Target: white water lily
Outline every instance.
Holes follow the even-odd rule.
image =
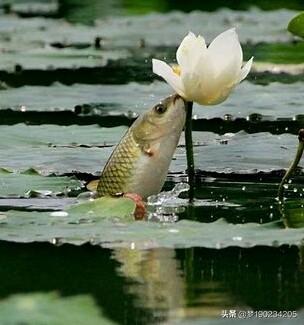
[[[171,67],[166,63],[160,60],[152,59],[153,68],[153,72],[162,77],[177,93],[188,101],[193,101],[203,105],[214,105],[223,102],[234,88],[238,84],[247,76],[251,68],[253,59],[252,57],[242,68],[243,62],[243,52],[235,29],[233,28],[222,33],[215,38],[207,48],[204,38],[201,35],[197,36],[191,32],[182,41],[176,53],[177,65]]]

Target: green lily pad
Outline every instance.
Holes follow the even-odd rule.
[[[26,70],[27,69],[52,70],[59,68],[68,68],[73,69],[79,67],[101,67],[106,65],[109,61],[128,57],[129,55],[126,51],[120,50],[104,51],[100,51],[92,49],[66,49],[60,50],[53,48],[46,49],[40,49],[23,51],[22,53],[15,52],[7,53],[1,53],[0,70],[5,71],[14,71],[17,64],[20,65],[22,69]]]
[[[57,83],[50,86],[26,86],[18,88],[10,88],[0,91],[0,110],[9,108],[19,111],[53,112],[66,110],[73,111],[77,105],[83,116],[90,115],[114,116],[124,114],[132,117],[132,113],[140,114],[171,93],[172,89],[165,82],[155,81],[150,84],[129,83],[125,85],[93,85],[75,84],[71,86],[67,86]],[[228,114],[230,119],[241,118],[247,118],[255,114],[261,121],[272,121],[284,118],[291,120],[302,114],[302,93],[303,83],[299,82],[288,85],[274,82],[267,86],[257,85],[244,81],[226,101],[214,108],[208,108],[195,104],[193,115],[197,118],[219,118],[224,119]]]
[[[123,85],[94,85],[76,84],[69,86],[55,83],[50,86],[26,86],[18,88],[9,88],[0,91],[0,109],[5,109],[10,108],[15,110],[32,111],[52,111],[67,110],[74,111],[75,106],[82,107],[81,113],[86,114],[115,115],[119,114],[140,113],[151,107],[162,98],[167,96],[173,91],[165,82],[156,81],[150,84],[141,84],[133,82]]]
[[[66,194],[71,191],[80,190],[83,186],[80,181],[71,177],[45,177],[38,174],[26,172],[20,173],[15,173],[6,171],[2,169],[0,172],[0,197],[18,196],[19,197],[27,197],[35,193],[43,195],[56,195],[65,193]]]
[[[32,198],[20,198],[12,197],[14,198],[8,197],[0,199],[0,211],[7,211],[13,209],[11,208],[30,211],[52,211],[52,210],[56,211],[64,209],[68,206],[70,206],[77,203],[77,199],[69,197],[44,197],[40,196]]]
[[[291,20],[288,25],[288,30],[292,33],[297,36],[304,37],[304,11],[293,18]]]
[[[12,15],[1,17],[1,24],[0,35],[7,36],[2,38],[6,49],[20,49],[20,53],[26,48],[41,48],[55,42],[59,42],[63,44],[84,43],[93,44],[95,37],[103,37],[103,46],[114,48],[138,48],[143,39],[146,46],[177,46],[189,30],[203,34],[208,43],[217,35],[226,29],[242,25],[238,32],[242,43],[276,42],[283,42],[291,40],[291,35],[283,30],[290,20],[297,12],[284,9],[273,11],[265,11],[255,8],[245,11],[238,11],[224,8],[213,13],[194,11],[190,13],[172,12],[164,14],[154,13],[141,16],[110,16],[96,21],[94,26],[74,25],[62,20],[37,18],[29,19],[22,19]]]
[[[6,3],[9,3],[9,13],[13,13],[18,15],[22,17],[32,17],[39,16],[48,17],[57,16],[59,11],[59,4],[57,0],[44,0],[40,1],[34,0],[26,1],[10,0]]]
[[[209,43],[216,35],[229,28],[242,25],[238,32],[242,43],[249,41],[253,43],[264,42],[288,41],[292,38],[284,30],[292,16],[296,14],[296,11],[288,10],[284,9],[272,11],[265,11],[255,8],[245,11],[237,11],[223,8],[212,13],[206,12],[194,11],[190,13],[172,12],[164,14],[154,13],[142,16],[121,16],[100,20],[96,22],[96,26],[103,30],[105,37],[111,39],[112,43],[123,46],[137,45],[140,39],[145,39],[148,45],[170,45],[177,46],[185,35],[189,30],[203,35]],[[162,33],[158,32],[162,29]]]
[[[4,300],[1,300],[0,311],[0,320],[7,325],[23,324],[33,324],[56,325],[71,324],[80,325],[84,324],[91,325],[115,324],[102,315],[101,314],[100,309],[96,304],[91,296],[87,295],[82,295],[71,297],[61,297],[56,293],[52,292],[50,293],[40,293],[18,294],[9,297]]]
[[[7,168],[19,172],[32,168],[44,175],[80,172],[95,174],[100,172],[111,154],[113,147],[125,133],[126,127],[108,128],[101,128],[95,125],[85,126],[71,126],[65,127],[53,125],[29,126],[20,124],[12,126],[0,126],[0,132],[3,136],[0,145],[0,168]],[[243,132],[218,135],[211,132],[194,132],[193,137],[196,145],[194,149],[196,168],[212,172],[235,173],[256,173],[260,171],[267,172],[288,168],[297,146],[297,136],[289,134],[273,135],[266,133],[247,134]],[[175,155],[170,167],[171,172],[183,172],[186,168],[186,159],[184,143],[184,137],[182,134],[180,142],[181,146],[177,148]]]
[[[262,225],[253,223],[241,224],[230,224],[222,219],[212,223],[201,223],[193,221],[183,220],[176,223],[161,224],[152,222],[130,222],[130,218],[126,216],[126,210],[129,210],[133,202],[122,202],[124,209],[120,209],[116,204],[109,203],[113,208],[107,216],[103,216],[102,207],[109,202],[99,201],[100,209],[94,203],[91,209],[95,209],[96,215],[90,212],[91,207],[85,205],[59,212],[37,212],[9,211],[1,214],[1,229],[0,240],[29,243],[37,241],[58,244],[68,243],[78,245],[88,242],[105,247],[128,247],[132,246],[140,248],[166,247],[170,248],[179,247],[196,247],[219,248],[232,246],[249,247],[258,245],[279,246],[284,244],[293,245],[303,245],[304,235],[302,229],[283,229],[280,223],[274,222]],[[124,214],[117,220],[118,215],[116,209]],[[120,199],[115,199],[119,205]]]
[[[287,226],[291,228],[303,228],[304,226],[304,202],[303,198],[298,200],[289,200],[283,203],[281,207],[281,210],[284,217],[284,221],[286,225]]]
[[[13,146],[15,150],[22,150],[23,147],[40,148],[44,147],[49,149],[54,148],[73,148],[83,146],[93,147],[96,146],[105,147],[116,144],[120,139],[120,137],[126,132],[127,127],[123,126],[114,128],[102,128],[97,125],[81,126],[77,126],[73,125],[69,126],[47,125],[35,126],[30,126],[22,124],[12,126],[0,125],[1,136],[3,143],[0,144],[0,148],[3,150],[8,149]]]
[[[95,199],[91,201],[80,203],[67,208],[65,211],[70,215],[74,218],[80,218],[83,220],[86,218],[90,218],[91,215],[99,219],[102,218],[106,219],[110,217],[121,218],[129,218],[134,221],[133,217],[135,209],[135,203],[131,199],[120,197],[121,198],[101,197],[102,198]]]

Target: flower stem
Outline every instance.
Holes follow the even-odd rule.
[[[300,129],[299,131],[298,138],[299,141],[297,150],[296,155],[294,160],[287,171],[282,180],[279,186],[278,192],[278,196],[279,202],[283,202],[284,186],[284,184],[286,184],[295,171],[302,156],[304,148],[304,129]]]
[[[192,116],[193,102],[187,102],[186,107],[186,112],[185,133],[186,152],[187,160],[187,164],[188,182],[190,187],[188,195],[189,195],[189,201],[193,203],[194,195],[195,180],[194,163],[193,147],[192,134]]]

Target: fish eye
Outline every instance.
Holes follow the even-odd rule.
[[[161,114],[165,113],[167,109],[167,107],[162,104],[159,104],[155,106],[154,109],[156,113]]]

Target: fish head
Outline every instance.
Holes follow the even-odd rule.
[[[134,135],[138,141],[152,141],[168,135],[174,133],[181,133],[185,123],[186,113],[186,103],[184,99],[180,96],[178,94],[174,94],[164,99],[157,104],[148,111],[141,116],[139,118],[135,123],[134,128]]]

